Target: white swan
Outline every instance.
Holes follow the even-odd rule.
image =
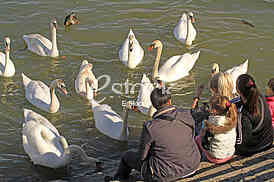
[[[87,98],[87,99],[91,99],[90,92],[93,91],[91,87],[90,88],[90,84],[92,84],[95,92],[97,91],[98,87],[98,81],[94,75],[92,71],[93,65],[86,60],[84,60],[81,65],[80,70],[77,77],[75,81],[75,87],[76,93],[77,93]]]
[[[123,119],[122,120],[121,116],[114,111],[112,109],[109,105],[103,104],[102,105],[95,101],[93,97],[90,100],[90,102],[92,106],[93,115],[95,120],[95,125],[97,129],[105,135],[106,135],[114,139],[121,141],[127,141],[128,139],[129,134],[128,127],[128,106],[126,109],[125,114]],[[92,93],[91,91],[92,95],[93,96],[93,91]]]
[[[248,67],[248,60],[245,61],[245,62],[237,66],[232,67],[232,68],[225,71],[227,73],[231,74],[232,76],[234,86],[233,90],[233,94],[236,93],[237,93],[236,88],[236,81],[238,77],[242,74],[243,74],[247,73]],[[219,65],[216,63],[214,63],[212,67],[212,75],[213,75],[219,72],[220,70]]]
[[[150,50],[154,49],[152,48],[157,48],[157,53],[154,66],[153,74],[153,78],[154,80],[157,76],[159,78],[158,79],[163,81],[166,82],[171,82],[176,81],[188,75],[189,75],[189,71],[192,69],[198,58],[199,57],[200,51],[197,52],[192,54],[186,53],[182,55],[179,55],[173,56],[166,61],[161,67],[159,71],[158,72],[159,67],[161,54],[162,52],[162,48],[163,46],[160,40],[154,40],[149,49]]]
[[[91,163],[98,162],[100,160],[90,157],[88,157],[84,151],[80,146],[74,145],[69,145],[64,137],[60,135],[58,131],[47,119],[40,115],[32,111],[33,110],[24,109],[24,114],[25,120],[23,123],[22,133],[23,147],[26,153],[27,153],[31,160],[35,165],[39,165],[51,168],[60,168],[65,166],[69,164],[71,157],[71,152],[76,152],[81,155],[82,159]]]
[[[50,113],[55,113],[58,111],[60,104],[57,97],[55,93],[55,89],[58,88],[66,95],[67,95],[67,91],[65,87],[64,81],[60,79],[57,79],[51,82],[50,87],[50,88],[45,84],[43,82],[39,81],[32,80],[26,76],[22,73],[23,84],[25,88],[25,96],[30,103],[43,110]]]
[[[152,91],[154,90],[154,86],[146,75],[147,74],[143,74],[143,76],[141,82],[140,89],[138,94],[136,106],[133,106],[137,108],[132,109],[141,112],[146,115],[152,116],[156,110],[152,105],[150,97]]]
[[[195,38],[197,33],[193,25],[192,24],[195,20],[194,21],[193,13],[191,12],[187,13],[189,14],[183,13],[183,14],[181,18],[175,27],[173,32],[176,39],[183,43],[184,43],[189,46],[191,45]]]
[[[15,72],[15,68],[14,64],[10,58],[10,39],[9,37],[5,37],[4,41],[5,43],[5,54],[1,52],[0,53],[0,76],[6,77],[10,77],[14,76]]]
[[[119,51],[119,57],[123,64],[127,66],[128,68],[133,69],[142,61],[144,55],[144,51],[142,47],[141,47],[132,30],[131,28],[126,39],[122,45]]]
[[[23,38],[27,46],[27,47],[30,51],[39,55],[42,56],[58,57],[59,56],[59,52],[57,48],[56,31],[57,26],[57,22],[56,19],[53,19],[50,23],[50,27],[51,41],[39,34],[34,34],[24,35]]]

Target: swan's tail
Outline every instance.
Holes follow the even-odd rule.
[[[198,59],[200,52],[201,51],[197,51],[197,52],[192,54],[192,58],[196,61]]]
[[[31,79],[27,77],[24,73],[20,74],[22,75],[23,85],[26,87],[31,81]]]
[[[243,72],[245,72],[246,73],[248,69],[248,59],[242,64],[242,68]]]

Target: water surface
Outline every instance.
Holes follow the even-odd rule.
[[[81,145],[88,155],[98,158],[105,162],[105,174],[113,174],[117,168],[121,154],[129,148],[137,148],[138,140],[143,123],[150,118],[139,114],[131,112],[129,116],[130,138],[128,144],[113,140],[101,134],[95,127],[92,111],[88,103],[76,94],[74,88],[74,81],[78,72],[81,61],[86,59],[94,65],[93,71],[97,77],[104,74],[110,75],[111,84],[100,92],[99,99],[105,97],[104,103],[108,104],[120,114],[124,113],[121,105],[122,101],[136,97],[138,93],[117,95],[112,90],[112,83],[124,83],[127,78],[131,84],[140,82],[143,72],[151,76],[156,52],[148,52],[147,48],[154,39],[161,39],[164,47],[161,61],[167,60],[170,56],[201,50],[200,56],[190,75],[172,84],[173,103],[180,106],[190,107],[196,86],[200,83],[207,83],[212,63],[216,62],[220,64],[221,70],[226,70],[249,59],[248,73],[254,76],[260,89],[264,93],[267,80],[274,75],[273,53],[274,15],[274,2],[270,0],[215,1],[211,0],[169,0],[165,1],[153,0],[124,1],[120,0],[90,0],[86,1],[70,0],[65,1],[41,0],[14,0],[6,1],[2,0],[0,8],[0,37],[2,41],[6,35],[11,38],[11,56],[16,68],[16,76],[6,79],[0,77],[0,180],[17,182],[22,181],[48,181],[56,179],[61,179],[69,181],[76,181],[85,175],[92,181],[101,181],[103,175],[96,172],[94,167],[82,163],[80,157],[74,156],[70,168],[60,171],[54,171],[33,166],[23,149],[21,137],[21,123],[23,119],[23,108],[31,109],[49,119],[70,144]],[[41,80],[47,84],[57,78],[63,78],[71,94],[70,98],[58,93],[61,104],[60,112],[54,114],[48,114],[33,106],[25,99],[21,76],[21,71],[34,80]],[[54,59],[46,57],[41,57],[23,49],[24,45],[22,35],[32,33],[39,33],[47,37],[49,36],[49,22],[52,17],[57,17],[59,25],[57,37],[59,52],[67,59]],[[134,30],[135,35],[145,50],[145,56],[141,64],[134,70],[127,69],[119,60],[118,51],[130,28]],[[196,19],[197,36],[192,47],[188,49],[173,37],[173,29],[184,11],[192,11]],[[63,26],[64,17],[72,11],[76,12],[80,18],[81,24],[70,27],[67,31]],[[254,24],[255,28],[242,23],[242,18]],[[201,96],[206,99],[210,94],[206,92]],[[104,80],[100,80],[99,84],[103,84]]]

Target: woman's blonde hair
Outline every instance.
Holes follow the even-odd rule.
[[[211,78],[209,85],[209,88],[214,91],[214,95],[217,94],[219,95],[228,97],[230,99],[234,98],[235,96],[232,92],[234,87],[233,82],[233,80],[231,74],[220,72],[216,74]]]

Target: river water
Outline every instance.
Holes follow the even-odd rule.
[[[254,76],[260,89],[264,94],[267,81],[273,75],[274,65],[273,60],[274,48],[273,44],[274,26],[274,0],[243,0],[239,1],[213,0],[165,0],[142,0],[134,1],[112,0],[32,0],[12,0],[6,1],[0,0],[0,38],[2,41],[6,35],[11,38],[11,56],[16,68],[16,76],[6,79],[0,77],[0,181],[48,181],[58,179],[70,181],[77,181],[84,176],[93,181],[101,181],[104,174],[110,175],[115,172],[121,155],[128,149],[137,149],[138,139],[143,123],[150,118],[137,113],[130,112],[129,119],[130,136],[128,143],[119,142],[101,134],[95,127],[94,120],[90,105],[75,93],[74,82],[77,75],[81,61],[86,59],[94,65],[93,71],[96,76],[106,75],[110,76],[110,82],[98,95],[98,99],[106,97],[104,103],[109,104],[118,114],[123,114],[122,101],[136,98],[138,92],[127,94],[124,87],[115,89],[121,89],[122,94],[118,94],[112,90],[113,84],[123,83],[128,79],[131,84],[140,82],[143,72],[151,76],[156,52],[148,52],[147,48],[153,40],[157,39],[161,40],[164,46],[161,60],[167,60],[170,56],[201,50],[200,56],[189,76],[169,85],[171,87],[173,104],[190,108],[196,85],[200,83],[207,83],[212,63],[217,62],[224,71],[249,59],[248,73]],[[82,163],[80,157],[74,156],[71,164],[68,169],[59,171],[33,166],[23,148],[21,133],[23,117],[23,108],[28,108],[47,118],[67,140],[69,144],[81,145],[88,155],[98,158],[105,163],[105,169],[103,174],[96,171],[94,166]],[[31,78],[49,84],[53,79],[63,78],[70,93],[70,97],[57,93],[61,104],[60,110],[55,114],[49,114],[33,106],[25,98],[21,75],[22,71]],[[58,23],[57,38],[59,53],[66,58],[53,59],[48,57],[40,57],[24,49],[23,34],[39,33],[47,37],[49,36],[49,21],[55,16]],[[130,27],[134,30],[135,35],[145,50],[145,55],[141,64],[135,70],[129,70],[119,61],[118,52],[121,45],[128,33]],[[192,11],[196,19],[197,36],[192,46],[188,48],[176,40],[173,35],[173,30],[182,13],[187,11]],[[64,17],[72,11],[76,12],[81,22],[79,25],[75,25],[66,30],[63,25]],[[248,21],[256,26],[254,27],[242,23],[242,19]],[[206,98],[210,95],[206,91],[201,97]],[[99,85],[104,84],[105,80],[101,78]],[[3,51],[3,43],[0,50]]]

